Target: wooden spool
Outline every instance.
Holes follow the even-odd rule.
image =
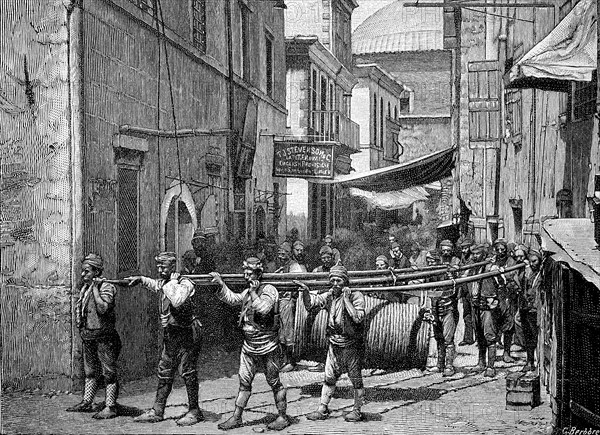
[[[365,351],[363,363],[363,369],[400,369],[421,368],[425,367],[428,353],[428,344],[429,324],[421,320],[418,314],[420,306],[409,303],[391,302],[364,295],[366,314],[364,324],[364,335]],[[309,314],[299,297],[296,308],[295,341],[296,345],[295,352],[297,358],[312,361],[325,362],[329,343],[326,334],[327,311],[323,310],[319,311],[317,315]]]

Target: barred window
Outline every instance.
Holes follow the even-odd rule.
[[[385,139],[384,137],[385,121],[384,106],[384,102],[382,97],[380,97],[380,142],[379,146],[383,149]]]
[[[117,251],[118,271],[122,272],[138,270],[138,244],[139,232],[138,215],[139,199],[138,195],[139,183],[139,174],[138,170],[127,167],[118,167],[118,230]]]
[[[273,82],[274,80],[273,75],[274,71],[273,64],[273,37],[268,33],[265,34],[265,39],[266,63],[265,67],[266,77],[266,92],[268,96],[273,97]]]
[[[378,118],[377,114],[378,102],[377,95],[375,92],[373,95],[373,115],[372,119],[373,139],[373,146],[377,146],[378,141],[377,136],[378,131],[377,130],[377,122]]]
[[[239,27],[240,31],[240,58],[241,66],[240,71],[242,78],[248,80],[249,78],[250,61],[249,60],[249,43],[250,39],[249,28],[249,11],[245,4],[239,1],[240,19]]]
[[[594,115],[596,109],[597,87],[597,71],[595,70],[592,75],[592,80],[589,82],[575,82],[573,92],[573,120],[576,121],[586,119]]]
[[[202,53],[206,53],[206,0],[192,0],[192,15],[191,19],[192,35],[192,42],[195,47],[199,49]]]

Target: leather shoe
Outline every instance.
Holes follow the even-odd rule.
[[[185,415],[177,420],[176,423],[179,426],[190,426],[205,420],[202,412],[198,409],[194,409],[188,411]]]
[[[156,423],[161,421],[164,419],[163,415],[160,415],[156,413],[156,411],[152,408],[141,415],[137,417],[134,418],[133,421],[139,423]]]
[[[474,341],[466,340],[464,340],[459,343],[459,346],[463,346],[470,345],[474,344]]]
[[[117,417],[117,410],[116,406],[106,406],[99,412],[98,412],[92,416],[95,419],[111,419]]]
[[[243,423],[241,418],[237,418],[233,416],[229,418],[229,419],[222,423],[218,424],[218,428],[221,430],[228,430],[236,428],[243,426]]]
[[[443,372],[443,377],[449,377],[454,375],[455,374],[455,370],[454,367],[450,366],[451,367],[446,367]]]
[[[87,402],[83,401],[73,406],[66,409],[67,412],[95,412],[94,407],[92,402]]]
[[[286,428],[291,424],[287,416],[285,416],[279,415],[276,420],[272,422],[267,425],[267,429],[272,430],[278,430],[276,431],[282,430]]]
[[[289,364],[285,364],[280,370],[281,373],[284,373],[293,371],[295,369],[295,365],[288,363]]]
[[[484,373],[484,377],[495,377],[496,375],[496,370],[493,368],[487,368],[485,372]]]
[[[316,420],[326,420],[329,416],[329,412],[322,412],[319,410],[307,414],[306,418],[309,420],[315,421]]]
[[[354,410],[349,413],[345,415],[344,416],[344,420],[348,422],[358,422],[363,420],[364,419],[363,415],[360,411],[356,410]]]
[[[515,361],[508,353],[504,353],[503,356],[503,361],[506,363],[514,363]]]

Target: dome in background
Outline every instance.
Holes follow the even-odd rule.
[[[353,54],[381,53],[390,52],[434,50],[443,50],[443,8],[426,8],[404,7],[404,3],[413,2],[416,0],[397,0],[374,13],[361,23],[352,34],[352,48]]]

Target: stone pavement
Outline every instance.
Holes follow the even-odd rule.
[[[455,375],[448,378],[415,369],[404,371],[375,374],[365,370],[366,403],[363,410],[367,418],[365,422],[351,424],[343,420],[343,413],[352,410],[352,388],[346,376],[342,378],[331,404],[332,416],[328,421],[313,422],[306,419],[305,415],[318,407],[322,374],[304,370],[283,374],[282,379],[288,388],[288,411],[295,423],[281,433],[292,434],[314,433],[419,434],[473,434],[482,433],[522,434],[549,433],[551,413],[548,396],[542,392],[542,404],[533,411],[505,411],[505,380],[508,372],[521,369],[523,360],[509,366],[499,361],[498,375],[491,379],[470,372],[467,367],[476,364],[476,346],[461,347],[455,365],[460,368]],[[53,395],[17,392],[4,394],[2,402],[2,433],[79,433],[102,434],[153,433],[224,433],[217,429],[217,423],[227,418],[233,410],[238,385],[237,376],[205,381],[200,384],[201,405],[207,421],[185,429],[177,426],[174,420],[185,412],[186,398],[185,387],[175,387],[169,399],[165,421],[155,424],[135,424],[129,415],[106,421],[96,421],[88,414],[66,413],[64,409],[80,400],[80,395],[68,394]],[[272,394],[262,375],[258,374],[247,410],[244,414],[245,427],[230,431],[231,434],[266,432],[266,423],[274,419],[275,410]],[[155,379],[124,384],[119,402],[134,412],[151,407],[154,397]],[[104,391],[100,391],[96,401],[102,400]]]
[[[513,352],[519,358],[516,363],[508,365],[501,361],[501,350],[496,364],[498,375],[494,378],[486,378],[469,370],[477,361],[477,346],[457,347],[458,353],[455,363],[457,374],[447,378],[416,369],[386,373],[364,370],[365,402],[363,409],[367,421],[349,424],[343,420],[343,414],[352,410],[353,394],[350,382],[345,375],[341,379],[330,407],[332,414],[327,421],[313,422],[306,419],[305,415],[316,409],[319,403],[323,374],[303,370],[282,374],[281,379],[288,389],[288,413],[293,419],[293,424],[281,433],[290,434],[328,434],[349,433],[374,434],[551,434],[551,411],[548,397],[542,386],[542,404],[531,411],[509,411],[505,409],[506,387],[506,375],[521,368],[524,363],[524,352]],[[0,426],[2,434],[29,433],[60,434],[111,434],[166,433],[223,434],[216,425],[231,415],[238,389],[237,375],[228,375],[216,379],[200,380],[200,405],[207,420],[191,427],[178,427],[174,421],[186,412],[187,396],[181,382],[177,381],[167,405],[165,421],[154,424],[141,424],[132,422],[132,416],[152,406],[155,394],[156,378],[126,383],[122,387],[119,402],[131,415],[118,417],[112,420],[98,421],[91,418],[91,414],[67,413],[65,409],[81,400],[80,394],[29,392],[4,392],[1,405]],[[266,424],[274,419],[276,412],[272,393],[263,375],[259,374],[254,381],[253,392],[243,418],[246,426],[227,432],[232,435],[267,432]],[[218,354],[222,368],[233,374],[239,350],[233,354]],[[428,366],[434,363],[435,343],[432,339]],[[458,343],[462,337],[462,315],[456,335]],[[103,400],[104,391],[100,390],[96,398],[97,402]],[[206,365],[209,369],[213,368],[211,363]]]

